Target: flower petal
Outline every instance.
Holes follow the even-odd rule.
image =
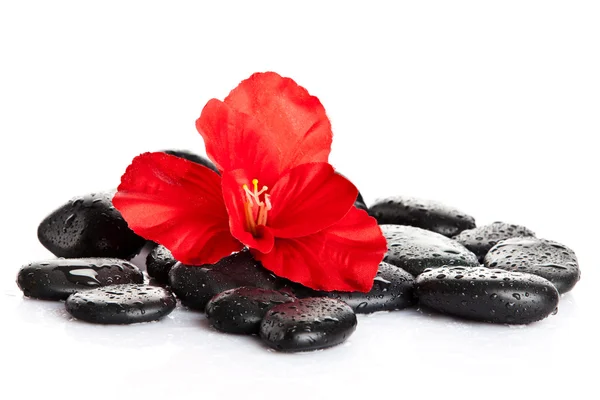
[[[217,99],[212,99],[206,105],[196,123],[197,130],[202,135],[205,142],[207,154],[215,164],[220,171],[231,171],[239,169],[245,170],[252,179],[256,178],[266,185],[272,185],[279,175],[280,167],[280,153],[272,136],[258,121],[248,115],[236,111]]]
[[[271,140],[277,143],[277,147],[281,150],[282,162],[282,170],[306,163],[313,162],[327,162],[331,150],[332,136],[331,125],[324,108],[317,97],[311,96],[308,91],[289,78],[284,78],[274,72],[254,73],[250,78],[241,82],[228,96],[224,101],[228,105],[239,112],[250,115],[267,128],[267,132],[272,134]]]
[[[293,238],[313,234],[339,221],[353,205],[358,193],[356,187],[342,175],[336,173],[331,165],[324,163],[312,163],[301,165],[289,170],[277,182],[270,192],[272,208],[268,215],[268,225],[273,231],[274,237],[287,238]]]
[[[265,253],[271,251],[274,243],[274,236],[269,227],[258,227],[256,238],[247,230],[244,204],[246,197],[241,185],[250,183],[247,173],[243,170],[236,170],[223,173],[222,182],[222,186],[223,196],[229,216],[229,223],[231,234],[249,248],[253,248]]]
[[[325,230],[313,235],[295,239],[276,239],[275,244],[271,252],[264,254],[253,250],[253,255],[262,262],[263,266],[277,275],[317,290],[334,291],[356,291],[367,292],[371,289],[379,264],[382,260],[387,250],[386,242],[375,219],[371,217],[364,211],[352,207],[348,213],[341,221]]]
[[[213,171],[203,166],[160,152],[162,153],[145,153],[135,158],[124,174],[117,192],[113,199],[114,206],[120,211],[132,230],[143,237],[163,245],[168,248],[176,259],[186,264],[197,265],[216,262],[223,257],[241,249],[242,245],[229,233],[228,216],[221,193],[220,177]]]

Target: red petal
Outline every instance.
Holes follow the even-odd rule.
[[[113,199],[114,206],[120,211],[132,230],[143,237],[163,245],[168,248],[176,259],[187,264],[196,265],[216,262],[223,257],[241,249],[242,245],[232,237],[229,231],[228,217],[221,193],[220,177],[213,171],[205,167],[180,158],[161,153],[145,153],[135,158],[123,176],[118,191]]]
[[[308,91],[289,78],[284,78],[274,72],[255,73],[249,78],[240,83],[229,95],[224,102],[232,108],[256,119],[274,135],[272,139],[281,151],[283,166],[282,170],[306,163],[313,162],[327,162],[331,148],[332,136],[331,125],[324,108],[316,97],[310,95]]]
[[[257,121],[248,115],[236,111],[217,99],[212,99],[206,105],[196,123],[197,129],[204,139],[207,153],[220,171],[231,171],[239,169],[245,170],[252,179],[257,178],[262,184],[272,185],[279,175],[280,167],[280,153],[272,135]]]
[[[296,239],[276,239],[274,248],[270,253],[264,254],[253,250],[254,256],[262,262],[263,266],[276,274],[316,290],[338,291],[356,291],[367,292],[371,289],[375,275],[387,249],[386,241],[375,219],[371,217],[364,211],[352,207],[346,216],[338,223],[323,231],[316,234]]]
[[[285,238],[294,238],[310,235],[320,231],[339,221],[345,216],[353,205],[358,193],[356,187],[344,177],[336,173],[331,165],[324,163],[312,163],[301,165],[289,170],[277,182],[271,191],[272,210],[268,214],[268,225],[273,231],[274,237]]]
[[[229,216],[229,224],[232,235],[247,246],[265,253],[271,251],[274,243],[274,237],[269,227],[261,227],[257,232],[257,237],[253,237],[251,233],[247,231],[244,204],[246,197],[242,188],[242,185],[249,182],[246,172],[242,170],[235,170],[237,171],[224,172],[222,178],[222,185],[223,195]]]

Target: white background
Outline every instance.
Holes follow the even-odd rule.
[[[600,112],[600,11],[598,2],[563,1],[321,2],[259,2],[103,1],[1,1],[0,10],[1,247],[1,397],[5,399],[38,397],[129,398],[364,398],[494,398],[588,398],[597,396],[598,321],[598,192]],[[219,334],[209,328],[201,315],[179,309],[162,322],[130,326],[106,327],[70,321],[61,304],[23,299],[14,282],[20,265],[52,256],[36,240],[36,226],[47,213],[73,196],[115,187],[128,162],[139,152],[183,147],[203,154],[203,143],[193,124],[208,98],[222,98],[251,72],[273,70],[294,79],[323,101],[335,130],[331,163],[354,181],[370,204],[378,197],[402,194],[440,200],[475,216],[480,225],[499,220],[526,225],[543,237],[564,243],[577,251],[583,280],[561,299],[558,315],[525,327],[473,323],[423,314],[415,310],[362,316],[357,331],[346,344],[329,350],[299,355],[284,355],[268,351],[257,339]]]

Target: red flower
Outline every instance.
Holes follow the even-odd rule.
[[[349,291],[368,291],[386,250],[386,242],[375,220],[353,206],[358,190],[327,163],[332,139],[330,123],[320,102],[292,80],[270,72],[252,75],[231,92],[224,102],[212,98],[205,107],[195,125],[205,141],[207,154],[222,173],[222,177],[206,167],[163,153],[145,153],[135,158],[125,173],[113,201],[135,233],[168,247],[178,261],[194,265],[212,263],[247,246],[264,267],[276,274],[314,289]]]

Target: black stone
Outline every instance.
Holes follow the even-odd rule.
[[[384,261],[399,267],[416,276],[428,268],[434,268],[446,265],[462,265],[475,267],[480,266],[477,257],[458,242],[431,231],[409,226],[389,225],[380,225],[387,242],[388,250],[385,256]]]
[[[324,292],[312,289],[300,284],[281,277],[277,277],[275,284],[276,290],[289,294],[297,298],[324,297],[326,292]]]
[[[157,320],[169,314],[175,309],[176,301],[172,293],[164,288],[139,284],[125,284],[97,288],[92,290],[76,293],[68,297],[65,304],[67,311],[75,318],[89,322],[104,324],[127,324],[152,321]]]
[[[262,267],[258,261],[254,260],[248,251],[243,251],[224,258],[217,263],[198,266],[193,266],[177,263],[171,270],[169,274],[169,281],[173,291],[185,306],[202,311],[210,299],[216,295],[227,290],[244,286],[251,286],[266,289],[276,289],[276,277],[271,273]]]
[[[203,156],[194,153],[187,150],[164,150],[163,152],[167,154],[171,155],[191,161],[204,166],[214,171],[219,174],[220,174],[216,166],[207,158]]]
[[[368,211],[368,208],[360,192],[359,192],[356,200],[354,206],[358,208],[363,210]]]
[[[258,334],[261,322],[267,311],[276,305],[295,301],[296,299],[289,295],[278,291],[268,290],[252,287],[241,287],[234,289],[228,290],[213,297],[206,306],[206,314],[208,319],[212,326],[223,332],[241,334]]]
[[[474,218],[456,209],[449,207],[437,202],[405,197],[393,197],[379,200],[369,208],[370,215],[376,218],[379,224],[384,224],[407,225],[417,227],[435,232],[443,235],[449,237],[455,236],[465,229],[471,229],[476,227]]]
[[[148,275],[153,278],[159,283],[166,284],[168,283],[168,277],[170,269],[178,262],[173,257],[170,251],[161,245],[157,245],[148,255],[146,259],[146,267]]]
[[[38,237],[41,243],[57,257],[77,258],[86,257],[112,257],[124,259],[128,259],[137,254],[147,241],[129,229],[127,223],[112,204],[113,193],[98,193],[76,198],[57,209],[42,221],[38,228]]]
[[[491,268],[497,268],[510,271],[524,272],[540,276],[552,282],[560,293],[565,293],[571,290],[580,279],[580,271],[574,251],[559,243],[549,240],[533,238],[512,238],[500,242],[491,249],[486,256],[484,262],[485,266]]]
[[[354,292],[323,292],[327,297],[334,298],[343,301],[347,304],[357,313],[370,313],[380,311],[387,311],[401,309],[414,305],[415,301],[413,294],[414,279],[411,274],[398,267],[382,262],[376,275],[372,289],[368,293]]]
[[[123,283],[143,283],[143,274],[136,266],[124,260],[108,258],[84,258],[82,259],[57,259],[31,263],[22,267],[18,273],[17,284],[26,297],[30,297],[49,300],[64,300],[70,295],[76,292],[93,289],[98,287]]]
[[[363,204],[366,204],[362,195],[359,191],[357,197],[356,202],[359,202]]]
[[[260,336],[267,345],[279,351],[294,352],[316,350],[337,345],[345,341],[356,329],[357,321],[355,313],[347,304],[338,300],[327,298],[309,298],[298,300],[292,303],[287,303],[276,306],[269,310],[263,320],[260,327]]]
[[[559,294],[555,287],[547,280],[538,276],[482,267],[473,268],[459,267],[445,267],[426,271],[417,277],[415,290],[420,304],[443,313],[474,320],[496,323],[525,324],[541,320],[555,311],[559,301]]]
[[[368,211],[368,208],[361,193],[359,191],[358,194],[354,204],[355,207],[363,210]],[[347,179],[348,179],[346,176],[336,171],[336,173],[342,176]]]
[[[477,227],[473,229],[465,230],[453,238],[472,252],[477,255],[479,262],[483,263],[484,258],[491,248],[499,242],[499,241],[515,237],[535,237],[535,233],[525,227],[501,222],[495,222],[489,225]]]

